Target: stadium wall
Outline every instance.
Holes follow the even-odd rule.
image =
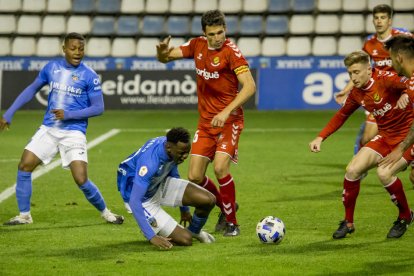
[[[195,108],[197,101],[194,65],[193,60],[182,60],[163,64],[152,58],[85,58],[85,62],[101,75],[106,109],[191,109]],[[264,110],[306,110],[337,109],[339,105],[335,103],[333,95],[345,86],[349,78],[344,66],[342,56],[317,57],[306,56],[302,57],[254,57],[248,59],[257,83],[257,96],[245,105],[246,108]],[[27,58],[12,57],[0,59],[0,106],[2,110],[6,109],[23,89],[34,80],[38,72],[50,59],[44,58]],[[47,101],[48,88],[44,87],[41,92],[36,95],[36,99],[25,105],[23,109],[43,109]]]

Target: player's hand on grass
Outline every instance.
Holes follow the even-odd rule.
[[[166,38],[157,45],[156,44],[157,54],[157,59],[161,62],[167,62],[168,60],[169,55],[174,48],[173,47],[169,47],[169,43],[171,39],[171,36],[169,36]]]
[[[0,131],[7,130],[9,129],[9,123],[3,118],[1,118],[0,123]]]
[[[316,153],[319,152],[320,152],[321,146],[321,142],[322,144],[323,138],[321,137],[316,137],[314,140],[309,143],[309,147],[311,151]]]
[[[155,235],[149,242],[160,249],[165,249],[167,250],[172,248],[173,246],[173,244],[169,241],[171,240],[170,238],[166,238],[158,235]]]
[[[398,100],[395,107],[393,108],[396,109],[405,109],[409,103],[410,101],[409,96],[405,93],[403,93]]]
[[[55,116],[55,120],[63,120],[64,118],[64,110],[60,109],[54,109],[51,111]]]
[[[186,212],[181,212],[181,214],[180,225],[184,225],[182,226],[187,227],[187,223],[189,225],[191,223],[192,217],[190,212],[188,211],[184,211]]]
[[[403,148],[399,145],[402,145],[400,144],[389,154],[385,157],[380,160],[378,165],[380,166],[389,167],[387,166],[392,166],[399,161],[402,157],[404,153],[404,152]]]
[[[335,100],[338,104],[343,105],[345,103],[346,99],[348,96],[350,92],[351,91],[347,91],[341,90],[343,91],[340,91],[334,94],[334,98]]]

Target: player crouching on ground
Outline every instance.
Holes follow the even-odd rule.
[[[148,140],[142,147],[132,154],[119,165],[118,172],[118,188],[127,207],[129,206],[144,236],[154,245],[162,249],[169,249],[176,245],[191,246],[193,237],[204,243],[211,243],[215,241],[214,237],[201,229],[206,223],[209,213],[214,207],[216,201],[214,195],[203,188],[186,180],[180,179],[177,166],[188,157],[191,146],[189,133],[186,129],[180,127],[169,130],[166,135]],[[175,221],[166,211],[161,208],[162,205],[175,207],[180,205],[181,213],[181,222],[190,223],[188,228],[184,228]],[[191,218],[188,205],[196,208]]]
[[[377,122],[379,132],[377,136],[361,148],[348,164],[343,182],[344,189],[342,198],[345,209],[345,219],[341,222],[339,227],[333,234],[334,239],[342,239],[349,233],[355,232],[353,220],[355,206],[360,187],[361,176],[370,169],[377,167],[377,175],[384,187],[390,195],[392,201],[399,209],[399,216],[389,231],[387,238],[399,238],[404,234],[413,217],[413,213],[409,207],[401,181],[396,174],[406,168],[408,164],[414,160],[414,156],[411,155],[412,147],[408,147],[391,166],[381,165],[380,161],[402,142],[409,132],[414,118],[413,106],[406,104],[407,95],[414,101],[414,91],[407,90],[406,94],[402,92],[406,89],[407,79],[391,72],[381,71],[377,69],[372,70],[368,54],[362,51],[357,51],[348,55],[344,60],[346,67],[354,86],[344,104],[314,140],[309,143],[310,150],[315,153],[320,151],[322,141],[339,129],[353,112],[362,106],[374,116]]]

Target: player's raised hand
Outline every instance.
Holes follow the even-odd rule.
[[[157,59],[161,62],[166,62],[168,61],[168,57],[171,52],[174,48],[173,47],[169,47],[169,43],[171,39],[171,36],[169,36],[166,38],[157,45],[156,44],[157,54]]]
[[[395,107],[393,108],[396,109],[405,109],[409,103],[410,101],[409,96],[405,93],[403,93],[398,100]]]
[[[60,109],[54,109],[50,111],[55,115],[55,120],[63,120],[64,118],[64,110]]]
[[[9,129],[9,123],[3,118],[1,118],[0,121],[0,131],[7,130]]]
[[[321,144],[323,140],[323,138],[321,137],[316,137],[314,140],[309,143],[309,147],[312,152],[316,152],[314,153],[320,152],[321,148]]]
[[[173,246],[173,244],[169,241],[171,240],[170,238],[166,238],[158,235],[155,235],[149,242],[160,249],[164,249],[168,250],[172,248]]]

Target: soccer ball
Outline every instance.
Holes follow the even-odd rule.
[[[261,242],[267,244],[279,244],[283,239],[285,235],[285,226],[282,220],[276,217],[270,216],[268,216],[264,218],[257,224],[256,231],[258,237]]]

